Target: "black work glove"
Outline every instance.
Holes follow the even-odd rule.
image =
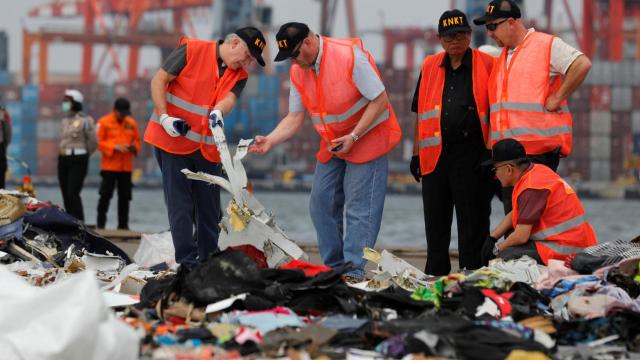
[[[483,266],[487,266],[490,260],[494,259],[496,257],[493,253],[493,251],[494,247],[498,240],[490,235],[488,235],[484,242],[482,246],[481,253],[481,265]]]
[[[410,171],[413,176],[417,182],[420,182],[421,176],[419,155],[415,155],[411,157],[410,167]]]

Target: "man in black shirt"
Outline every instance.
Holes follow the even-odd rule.
[[[491,154],[485,147],[486,142],[488,111],[488,97],[486,84],[494,59],[469,48],[471,30],[465,15],[459,9],[444,12],[439,21],[439,38],[445,52],[429,56],[424,61],[412,103],[412,111],[418,113],[414,151],[410,169],[417,182],[421,181],[428,250],[425,273],[443,276],[451,271],[449,252],[453,211],[455,205],[458,229],[459,263],[461,268],[474,269],[480,267],[479,251],[483,240],[489,232],[490,198],[487,193],[489,178],[478,165]]]

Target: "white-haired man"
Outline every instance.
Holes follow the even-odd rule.
[[[151,94],[155,109],[144,134],[144,140],[155,147],[155,155],[162,173],[163,186],[176,260],[179,264],[191,267],[204,260],[218,249],[219,224],[221,213],[219,187],[187,179],[180,171],[186,168],[195,172],[202,171],[214,175],[221,175],[220,158],[210,130],[210,125],[223,125],[223,116],[232,110],[245,85],[249,74],[243,69],[256,61],[264,67],[264,61],[261,54],[266,44],[264,37],[260,31],[253,27],[244,27],[227,36],[224,41],[215,42],[186,38],[182,39],[178,48],[173,51],[151,81]],[[195,225],[196,237],[192,236]]]

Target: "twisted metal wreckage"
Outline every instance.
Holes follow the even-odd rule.
[[[215,144],[218,149],[223,167],[229,179],[202,172],[193,172],[187,169],[181,170],[189,179],[203,181],[213,185],[218,185],[230,193],[232,197],[227,207],[227,214],[220,223],[221,231],[219,241],[220,249],[240,245],[250,244],[263,252],[270,268],[285,264],[293,259],[308,259],[308,255],[275,224],[274,218],[247,188],[248,180],[242,160],[247,154],[249,146],[254,140],[240,139],[232,159],[222,126],[210,126],[213,135]]]

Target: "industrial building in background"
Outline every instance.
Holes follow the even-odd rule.
[[[163,58],[183,35],[218,38],[235,28],[251,24],[268,33],[272,28],[272,9],[258,0],[60,0],[48,2],[31,10],[26,21],[37,18],[40,24],[50,18],[76,24],[81,18],[82,28],[43,27],[23,32],[22,73],[8,74],[8,38],[0,31],[0,100],[11,114],[14,126],[14,138],[8,154],[28,164],[34,177],[39,180],[55,177],[59,125],[61,117],[60,97],[65,88],[74,87],[86,94],[86,112],[94,116],[108,112],[115,97],[127,97],[131,102],[132,115],[138,119],[148,119],[151,111],[148,71],[139,68],[141,47],[155,47]],[[568,101],[573,117],[574,139],[573,152],[558,170],[571,179],[598,183],[637,184],[640,162],[640,2],[632,0],[582,0],[580,9],[570,8],[568,0],[543,0],[543,16],[529,17],[525,25],[562,36],[592,59],[593,67],[585,82]],[[409,108],[418,69],[417,59],[439,50],[434,24],[417,27],[358,29],[356,6],[359,0],[318,0],[320,7],[320,34],[331,35],[336,21],[346,21],[349,36],[380,35],[384,42],[380,68],[391,101],[403,130],[406,145],[412,142],[414,120]],[[236,109],[225,118],[227,136],[231,142],[269,132],[287,111],[289,83],[288,69],[268,63],[263,73],[251,78]],[[246,159],[249,175],[288,181],[302,179],[313,171],[315,139],[309,121],[304,124],[310,128],[269,158]],[[49,73],[49,46],[60,43],[81,46],[82,53],[79,73],[71,77],[61,77]],[[406,165],[411,154],[409,146],[399,146],[390,154],[391,186],[401,189],[413,186]],[[152,181],[159,175],[150,147],[144,147],[135,164],[134,179]],[[484,12],[485,0],[450,1],[451,6],[463,6],[468,16],[474,17]],[[205,34],[196,34],[196,25],[203,17],[214,17],[216,26]],[[485,31],[477,26],[473,34],[475,47],[487,43]],[[13,179],[20,179],[25,170],[19,164],[9,163]],[[90,174],[96,176],[99,170],[99,157],[95,154],[91,161]],[[404,49],[405,64],[394,63],[394,55],[399,47]],[[345,6],[346,19],[336,19],[337,8]],[[567,20],[560,24],[557,14],[562,14]],[[274,57],[265,52],[265,60]]]

